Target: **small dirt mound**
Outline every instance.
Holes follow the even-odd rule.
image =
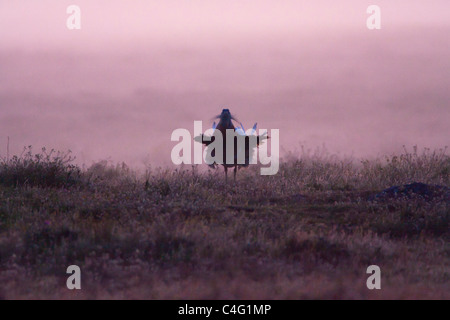
[[[400,186],[394,186],[386,189],[370,197],[369,196],[369,200],[382,200],[404,198],[410,199],[413,198],[421,198],[425,200],[430,201],[436,199],[442,199],[445,201],[450,201],[450,188],[445,186],[435,185],[430,185],[423,183],[417,182]]]

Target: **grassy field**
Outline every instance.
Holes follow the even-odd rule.
[[[56,299],[378,299],[412,299],[419,298],[450,299],[450,261],[449,200],[445,195],[428,201],[420,197],[368,200],[384,188],[415,182],[450,187],[450,158],[445,151],[415,150],[370,161],[344,160],[332,156],[306,153],[285,158],[276,176],[259,176],[257,167],[239,171],[237,182],[225,182],[222,168],[216,172],[199,172],[197,167],[186,166],[176,170],[155,169],[143,174],[134,173],[124,165],[114,167],[103,161],[83,170],[72,164],[70,155],[44,151],[36,155],[29,149],[22,156],[0,162],[0,298],[11,299],[47,298]],[[70,264],[81,267],[82,290],[68,290],[66,269]],[[378,265],[381,269],[381,290],[369,290],[366,286],[368,265]]]

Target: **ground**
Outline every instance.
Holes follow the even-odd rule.
[[[3,163],[0,172],[0,297],[7,299],[51,298],[56,299],[262,299],[450,299],[450,263],[449,202],[445,195],[431,200],[419,197],[374,199],[374,195],[389,187],[415,182],[449,187],[450,159],[444,151],[433,152],[426,150],[418,155],[416,151],[374,160],[344,160],[333,157],[316,157],[312,154],[287,157],[282,161],[279,173],[274,176],[260,176],[256,167],[239,171],[237,181],[226,183],[222,171],[199,172],[198,167],[181,167],[177,169],[156,169],[140,175],[124,166],[113,166],[100,162],[85,171],[69,166],[63,161],[41,168],[34,160]],[[78,265],[81,269],[82,290],[67,290],[68,265]],[[368,290],[366,268],[377,264],[381,270],[381,290]],[[36,175],[36,179],[20,179],[20,174],[30,163],[34,164],[26,176]],[[44,157],[41,163],[50,164],[54,159]],[[55,179],[47,170],[61,175]]]

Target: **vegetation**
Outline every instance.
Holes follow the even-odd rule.
[[[70,151],[66,153],[56,152],[52,149],[49,153],[44,147],[40,153],[33,155],[31,146],[25,148],[21,156],[14,156],[14,158],[0,161],[0,184],[5,186],[20,187],[67,187],[77,183],[80,179],[80,169],[71,163],[75,159],[70,155]]]
[[[449,187],[450,159],[445,150],[435,151],[409,152],[380,159],[358,162],[304,151],[300,156],[289,155],[281,164],[279,173],[274,176],[259,176],[257,166],[239,171],[236,183],[226,183],[221,170],[200,172],[198,167],[149,170],[144,176],[132,171],[124,165],[112,166],[102,161],[83,171],[74,164],[67,153],[45,152],[35,155],[28,148],[22,156],[0,162],[0,298],[56,298],[230,299],[380,298],[397,299],[424,298],[450,299],[449,199],[447,194],[429,201],[420,197],[370,200],[373,195],[388,187],[419,181],[424,183]],[[74,264],[80,266],[82,274],[82,291],[66,289],[67,267]],[[382,290],[372,290],[366,288],[367,267],[374,264],[381,267]]]

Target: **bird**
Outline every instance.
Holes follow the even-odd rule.
[[[225,180],[228,181],[228,168],[234,168],[234,181],[236,181],[236,176],[237,170],[243,167],[248,167],[253,156],[256,148],[265,140],[269,138],[266,132],[260,135],[256,136],[256,144],[250,146],[250,138],[256,131],[257,123],[255,123],[249,136],[246,133],[244,127],[241,122],[237,128],[233,123],[233,121],[238,122],[238,120],[230,113],[229,109],[223,109],[220,115],[213,118],[215,119],[219,119],[219,123],[214,122],[212,126],[214,132],[212,136],[207,138],[202,134],[194,138],[195,141],[203,144],[208,148],[215,140],[215,132],[219,130],[223,138],[223,160],[221,163],[224,168],[225,176]],[[234,147],[232,161],[227,161],[226,156],[227,143],[226,138],[227,137],[226,132],[230,129],[234,131],[240,136],[243,136],[245,143],[239,145],[237,137],[234,137]],[[216,168],[218,164],[214,162],[208,165],[212,168]],[[214,149],[210,151],[211,157],[215,157],[215,151]],[[244,155],[244,163],[239,163],[239,159]]]

